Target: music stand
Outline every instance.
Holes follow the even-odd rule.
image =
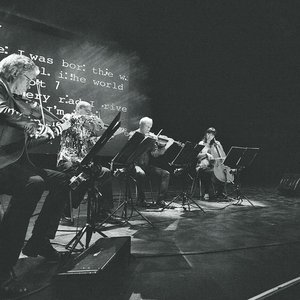
[[[127,211],[128,203],[130,203],[131,208],[136,212],[146,221],[152,226],[154,227],[153,223],[140,212],[134,205],[130,187],[130,182],[133,181],[136,185],[136,180],[132,177],[131,172],[134,163],[137,158],[145,152],[151,149],[155,143],[154,139],[145,136],[139,132],[135,132],[133,136],[126,143],[118,154],[112,159],[111,164],[111,169],[112,171],[115,167],[123,169],[121,173],[125,176],[125,196],[123,202],[110,214],[113,215],[119,210],[123,208],[122,216],[127,223],[129,223],[128,219],[129,220],[132,215],[128,216]],[[105,223],[106,219],[105,220],[98,225]]]
[[[191,163],[195,158],[195,157],[198,153],[195,152],[197,151],[196,147],[193,147],[191,142],[187,141],[174,159],[170,164],[170,165],[175,167],[176,168],[183,168],[183,170],[185,170],[189,167]],[[185,209],[184,205],[188,204],[188,209],[190,212],[190,202],[193,202],[201,211],[205,213],[204,209],[197,203],[192,199],[186,190],[185,191],[183,185],[182,188],[182,192],[171,200],[166,206],[162,208],[162,211],[167,208],[175,201],[180,198],[181,198],[182,202],[182,207]]]
[[[68,249],[70,254],[71,254],[79,243],[82,245],[81,240],[84,234],[86,233],[86,241],[85,248],[88,248],[93,233],[97,232],[104,237],[108,237],[95,226],[96,222],[97,197],[101,196],[101,194],[95,185],[95,183],[97,172],[91,169],[92,162],[96,154],[98,154],[108,141],[118,129],[120,126],[120,112],[119,112],[108,127],[101,136],[96,143],[80,163],[79,168],[80,171],[83,170],[80,174],[71,178],[70,187],[75,190],[78,186],[76,182],[77,179],[80,185],[82,178],[86,179],[88,184],[87,193],[88,193],[87,204],[87,218],[86,225],[79,230],[79,231],[66,246],[66,249]]]
[[[255,207],[253,203],[244,195],[243,195],[241,191],[240,176],[241,171],[250,166],[254,160],[258,153],[259,149],[260,148],[246,147],[242,147],[232,146],[229,151],[224,162],[224,165],[228,166],[232,169],[235,170],[235,179],[233,183],[234,189],[236,193],[236,197],[234,199],[238,200],[237,201],[234,205],[241,205],[243,201],[244,200],[248,201],[251,205],[251,206]]]

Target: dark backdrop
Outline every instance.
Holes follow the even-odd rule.
[[[118,42],[124,49],[134,51],[147,69],[147,75],[144,79],[143,88],[151,101],[155,132],[162,128],[164,133],[180,141],[190,140],[196,142],[200,140],[206,128],[212,126],[217,127],[218,137],[227,151],[232,145],[261,147],[261,151],[252,167],[245,171],[248,181],[269,182],[277,182],[285,170],[293,170],[299,172],[299,106],[300,85],[299,80],[299,35],[300,23],[299,19],[300,1],[256,1],[165,1],[142,0],[114,1],[87,0],[83,1],[52,1],[28,1],[21,3],[1,2],[2,11],[7,12],[80,34],[88,40],[110,40]]]

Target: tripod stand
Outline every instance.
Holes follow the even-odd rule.
[[[234,170],[235,175],[235,179],[233,183],[233,187],[235,195],[236,196],[232,198],[227,195],[228,198],[232,200],[238,200],[232,205],[241,205],[245,199],[252,207],[255,207],[253,203],[241,192],[241,187],[240,174],[242,170],[251,165],[259,151],[259,148],[239,147],[232,146],[224,162],[224,165],[228,166]]]
[[[124,172],[123,173],[125,180],[125,191],[124,200],[112,213],[112,215],[116,213],[119,209],[123,208],[122,216],[128,224],[128,219],[131,218],[127,214],[128,204],[130,204],[132,211],[136,212],[146,221],[152,226],[154,227],[153,223],[147,218],[137,209],[133,203],[131,192],[130,183],[132,181],[136,184],[136,180],[132,177],[131,172],[135,159],[142,155],[145,152],[152,148],[154,141],[152,138],[146,137],[142,134],[136,131],[134,134],[127,142],[118,154],[112,159],[111,164],[111,169],[118,168],[122,168]]]
[[[88,185],[87,189],[88,195],[87,216],[87,220],[86,224],[72,239],[66,246],[66,249],[69,249],[71,254],[79,243],[84,249],[84,245],[81,243],[81,239],[85,233],[86,235],[86,241],[85,248],[88,248],[93,233],[97,232],[104,237],[108,237],[98,229],[97,229],[95,225],[96,221],[96,215],[98,211],[98,198],[101,194],[95,185],[97,176],[99,175],[99,167],[92,162],[94,158],[100,151],[105,145],[117,130],[120,126],[120,117],[121,113],[119,112],[101,136],[96,143],[89,151],[85,157],[81,160],[79,170],[83,169],[83,172],[71,178],[69,186],[74,190],[84,181],[86,181]]]
[[[119,204],[117,208],[113,210],[113,211],[107,218],[102,221],[99,225],[100,226],[106,222],[106,220],[110,218],[111,216],[116,214],[116,212],[123,208],[121,217],[124,219],[125,222],[131,225],[129,222],[129,220],[132,216],[134,210],[140,216],[149,224],[154,227],[154,224],[137,209],[133,202],[133,199],[131,191],[131,181],[133,181],[136,185],[136,180],[130,175],[130,171],[125,168],[125,170],[123,173],[123,175],[125,179],[125,189],[124,198],[123,202]],[[131,213],[129,217],[128,215],[128,209],[129,205],[131,209]]]
[[[80,229],[80,230],[72,239],[66,246],[66,250],[67,248],[71,254],[79,243],[83,248],[87,249],[89,246],[90,241],[93,233],[97,232],[98,233],[103,237],[107,237],[107,235],[106,235],[102,232],[95,226],[98,209],[99,202],[98,197],[101,197],[101,194],[95,185],[95,179],[93,178],[89,181],[88,192],[87,190],[88,195],[87,206],[87,218],[86,225]],[[86,239],[85,248],[84,246],[81,242],[81,240],[84,234],[86,234]]]
[[[229,199],[234,200],[238,200],[232,205],[242,205],[243,201],[245,200],[253,207],[255,207],[251,200],[244,195],[241,190],[240,176],[240,172],[241,172],[243,168],[237,168],[235,174],[235,180],[233,183],[233,188],[235,195],[233,198],[228,195],[227,196]]]
[[[166,206],[162,208],[162,211],[170,206],[171,204],[179,199],[181,199],[183,209],[186,210],[185,204],[186,206],[187,204],[189,212],[192,204],[193,204],[199,208],[203,213],[205,213],[204,209],[196,202],[193,200],[188,191],[188,185],[187,183],[189,175],[187,169],[185,168],[179,168],[182,169],[180,176],[184,176],[184,177],[182,181],[181,193],[174,197]]]
[[[183,182],[187,181],[189,179],[187,179],[189,175],[187,169],[188,171],[188,169],[195,159],[199,150],[197,146],[193,147],[191,143],[191,142],[187,141],[174,159],[169,165],[174,166],[183,172],[181,172],[185,177],[184,179],[183,177]],[[187,184],[182,183],[182,192],[171,200],[162,210],[169,207],[172,203],[178,199],[182,199],[182,207],[185,209],[184,205],[188,204],[188,209],[190,212],[190,206],[191,202],[197,206],[202,212],[205,212],[201,206],[192,199],[187,191]]]

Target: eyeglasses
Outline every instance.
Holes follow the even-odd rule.
[[[84,109],[83,107],[83,111],[88,114],[92,114],[92,109],[90,108],[85,107]]]
[[[32,79],[25,74],[21,74],[25,77],[26,77],[26,78],[28,81],[28,83],[33,80],[34,80],[36,79]]]

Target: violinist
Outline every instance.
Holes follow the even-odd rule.
[[[95,144],[102,133],[105,125],[102,119],[92,113],[92,107],[90,103],[85,101],[79,101],[76,105],[74,113],[64,115],[63,120],[69,120],[72,126],[62,134],[57,161],[57,166],[59,170],[65,172],[71,176],[75,175],[76,170],[83,159]],[[98,177],[97,183],[102,195],[99,203],[100,211],[97,212],[97,221],[101,221],[105,219],[110,223],[118,223],[118,220],[111,215],[111,210],[113,207],[113,202],[111,178],[111,173],[109,169],[101,166],[101,171]],[[74,191],[72,191],[72,202],[73,208],[77,208],[82,200],[88,188],[88,183],[84,182]],[[61,223],[67,225],[71,223],[70,205],[68,201],[64,211],[64,216]]]
[[[157,199],[155,204],[159,207],[163,207],[166,206],[165,200],[167,196],[168,187],[169,185],[170,175],[169,171],[153,165],[149,161],[151,156],[156,157],[163,155],[169,147],[173,144],[174,140],[170,139],[165,143],[163,147],[158,147],[158,137],[150,132],[153,124],[153,120],[148,117],[142,117],[139,122],[139,128],[129,134],[129,139],[136,132],[142,133],[145,137],[149,136],[155,139],[154,147],[148,151],[144,153],[136,160],[135,165],[135,169],[137,181],[138,197],[137,201],[137,205],[144,207],[147,207],[147,204],[145,200],[144,187],[145,175],[147,174],[156,176],[160,178],[160,185]]]
[[[206,130],[203,139],[198,143],[203,146],[203,147],[197,156],[197,161],[196,170],[198,175],[202,182],[204,190],[204,199],[208,201],[212,195],[213,197],[222,195],[223,189],[223,185],[217,181],[214,175],[214,166],[216,162],[221,158],[225,159],[226,155],[220,142],[215,139],[216,133],[216,128],[211,127]]]
[[[30,82],[34,80],[39,73],[39,69],[31,59],[22,55],[12,54],[1,60],[0,65],[0,190],[2,194],[8,194],[12,196],[0,225],[0,298],[8,296],[13,297],[26,292],[26,288],[10,277],[10,271],[17,261],[24,242],[30,218],[45,189],[50,190],[34,226],[31,237],[23,249],[23,253],[28,256],[42,256],[51,261],[58,261],[61,256],[53,247],[49,241],[55,237],[55,230],[51,232],[48,228],[55,223],[57,228],[60,216],[64,206],[64,202],[68,199],[68,182],[65,174],[57,171],[37,168],[28,158],[27,148],[29,143],[41,137],[45,140],[59,135],[71,125],[67,123],[50,126],[43,124],[29,114],[25,105],[20,105],[12,94],[23,95],[30,86]]]

